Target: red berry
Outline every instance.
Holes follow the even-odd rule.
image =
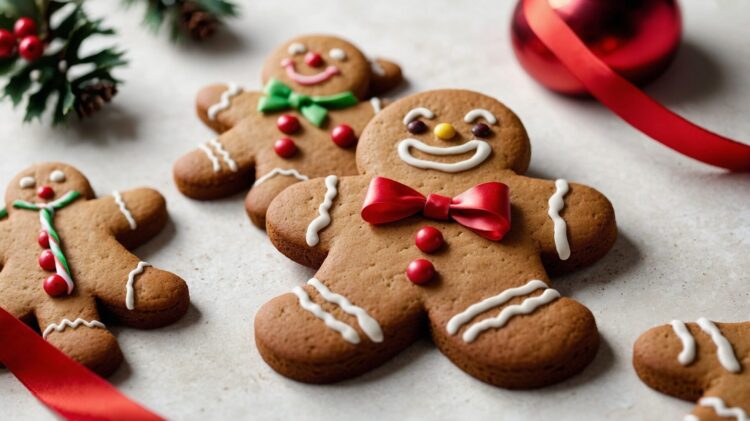
[[[436,272],[432,263],[425,259],[414,259],[408,266],[406,273],[409,280],[414,283],[420,285],[430,281],[435,276]]]
[[[43,199],[50,199],[54,197],[55,193],[53,188],[47,185],[42,185],[44,186],[40,186],[37,190],[37,196]]]
[[[46,293],[52,297],[58,297],[66,293],[67,293],[68,288],[67,284],[63,278],[60,275],[54,274],[45,279],[43,287]]]
[[[55,272],[55,260],[53,252],[49,249],[45,249],[40,253],[38,260],[40,267],[46,271],[51,272]]]
[[[352,146],[356,143],[357,139],[352,128],[348,125],[344,124],[341,124],[335,127],[334,127],[331,133],[331,137],[334,143],[338,146],[342,148],[347,148]]]
[[[32,35],[37,35],[37,27],[36,23],[33,19],[26,17],[22,17],[17,20],[14,25],[14,30],[15,36],[19,39]]]
[[[322,65],[323,64],[323,60],[320,54],[312,52],[308,52],[305,56],[305,62],[308,66],[313,67],[318,67]]]
[[[8,58],[12,56],[15,50],[16,44],[16,38],[14,34],[7,30],[0,29],[0,58]]]
[[[44,45],[38,37],[34,35],[24,37],[19,44],[19,53],[21,57],[28,61],[34,61],[40,58],[44,52]]]
[[[277,120],[277,128],[282,132],[286,134],[292,134],[296,132],[300,129],[300,123],[298,119],[294,115],[286,114],[282,114]]]
[[[298,150],[296,144],[292,139],[288,138],[280,138],[275,142],[274,146],[274,150],[276,154],[283,158],[290,158],[296,154]]]
[[[45,231],[40,231],[39,235],[38,236],[38,243],[43,249],[47,249],[50,247],[49,242],[49,236],[47,232]]]
[[[418,231],[415,238],[416,245],[423,253],[434,253],[443,246],[445,242],[442,233],[436,228],[429,226],[425,226]]]

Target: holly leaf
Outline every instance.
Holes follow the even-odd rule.
[[[53,125],[58,125],[65,122],[68,114],[72,110],[75,100],[75,96],[69,83],[64,83],[58,90],[58,96],[56,106],[53,115]]]
[[[164,19],[164,10],[160,2],[149,2],[144,17],[144,24],[152,30],[152,31],[157,32],[161,26]]]
[[[36,92],[29,97],[28,103],[26,109],[26,113],[24,118],[24,122],[30,122],[36,119],[40,120],[46,108],[47,101],[50,95],[53,91],[53,84],[49,83],[43,85]]]
[[[237,5],[231,2],[223,0],[191,0],[199,5],[205,10],[210,13],[218,17],[227,16],[237,16]]]
[[[6,16],[15,18],[23,16],[32,18],[39,22],[40,13],[36,2],[31,0],[0,0],[0,10],[3,10]]]
[[[95,65],[98,68],[110,68],[127,64],[127,61],[123,59],[124,52],[118,51],[112,48],[108,48],[96,53],[79,59],[75,64],[86,64],[90,63]]]
[[[23,99],[25,92],[31,87],[32,83],[30,76],[30,70],[26,69],[12,76],[4,88],[4,95],[10,98],[15,108]]]
[[[76,27],[85,22],[85,16],[82,11],[81,7],[75,7],[57,26],[54,30],[54,36],[58,38],[64,39],[68,39],[71,33]]]

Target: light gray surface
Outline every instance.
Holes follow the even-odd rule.
[[[693,405],[651,391],[637,379],[630,362],[632,344],[641,332],[675,318],[692,321],[703,315],[719,321],[747,321],[750,274],[750,176],[727,174],[678,156],[632,129],[595,102],[572,100],[549,93],[531,81],[514,60],[509,44],[508,25],[513,1],[465,1],[397,2],[300,0],[296,1],[245,1],[242,18],[230,23],[233,35],[222,35],[204,46],[191,49],[177,47],[140,29],[140,12],[122,13],[116,1],[90,2],[90,9],[121,29],[117,40],[129,50],[130,67],[119,74],[127,81],[114,105],[91,121],[63,130],[20,124],[21,114],[1,105],[0,188],[28,163],[56,159],[76,165],[87,175],[100,195],[143,185],[157,187],[167,198],[172,220],[166,231],[136,252],[147,261],[180,274],[189,283],[193,305],[185,318],[174,326],[154,331],[114,328],[127,361],[111,380],[126,394],[172,419],[342,419],[361,418],[522,419],[680,419]],[[592,268],[555,281],[556,288],[588,306],[596,315],[604,343],[594,363],[582,374],[559,385],[536,391],[512,392],[484,385],[457,369],[426,340],[421,341],[384,366],[360,378],[331,386],[307,386],[279,377],[263,363],[253,344],[253,316],[263,302],[302,283],[312,272],[285,259],[246,218],[241,195],[214,202],[195,202],[180,195],[171,180],[171,165],[181,155],[212,135],[193,114],[193,95],[203,84],[233,80],[247,87],[258,87],[260,67],[268,51],[287,38],[306,31],[340,34],[361,46],[368,54],[386,56],[401,63],[409,79],[408,92],[447,87],[471,88],[498,97],[519,114],[531,135],[533,150],[531,173],[549,178],[561,177],[595,186],[610,198],[617,212],[620,237],[612,253]],[[750,26],[750,3],[745,0],[685,0],[685,43],[674,65],[648,91],[688,118],[729,136],[750,137]],[[4,369],[0,373],[0,418],[49,419],[53,417]]]

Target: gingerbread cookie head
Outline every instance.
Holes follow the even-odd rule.
[[[402,99],[377,115],[362,134],[357,152],[357,165],[360,173],[410,180],[419,180],[425,177],[439,177],[448,182],[467,174],[477,178],[491,179],[501,172],[510,169],[521,175],[526,171],[530,157],[530,145],[523,125],[513,112],[494,98],[474,92],[462,90],[441,90],[421,93]]]
[[[6,187],[5,203],[10,204],[18,200],[40,204],[46,204],[63,197],[70,192],[77,192],[86,199],[94,196],[93,191],[86,178],[75,168],[65,164],[55,162],[35,165],[20,172]]]
[[[371,77],[371,66],[364,54],[354,45],[338,37],[319,35],[307,35],[292,39],[283,44],[268,57],[263,70],[263,84],[274,78],[290,87],[296,92],[307,95],[326,96],[348,91],[360,98],[366,97]]]

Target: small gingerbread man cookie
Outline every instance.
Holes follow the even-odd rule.
[[[296,182],[330,174],[355,175],[354,147],[364,125],[386,105],[376,96],[396,86],[402,79],[400,67],[384,60],[369,61],[359,49],[349,42],[335,36],[300,36],[287,42],[270,55],[263,70],[264,92],[245,91],[235,84],[209,86],[200,91],[197,98],[197,113],[205,123],[221,134],[178,160],[174,167],[174,178],[181,193],[197,199],[215,199],[252,187],[246,199],[246,209],[252,221],[259,227],[264,228],[266,211],[270,202],[281,190]]]
[[[97,200],[87,179],[76,168],[60,163],[42,163],[23,170],[8,186],[5,198],[8,208],[0,213],[0,307],[27,323],[38,326],[43,337],[71,357],[102,375],[108,375],[119,366],[122,356],[116,340],[103,324],[99,309],[124,325],[142,328],[155,328],[174,322],[186,312],[189,304],[188,288],[183,280],[171,273],[160,270],[139,259],[128,251],[155,236],[165,225],[168,217],[164,198],[156,191],[144,188],[121,192]]]
[[[276,247],[293,260],[319,270],[305,285],[270,301],[261,308],[255,319],[255,341],[264,360],[279,373],[297,380],[318,383],[335,381],[360,374],[386,361],[429,330],[437,347],[461,369],[486,382],[506,388],[527,388],[547,385],[565,379],[583,369],[593,358],[600,342],[594,317],[586,307],[552,289],[547,272],[568,272],[596,261],[610,249],[616,238],[615,214],[608,200],[594,189],[563,180],[549,181],[522,176],[529,164],[530,146],[525,130],[515,114],[495,99],[461,89],[425,92],[399,100],[377,115],[362,134],[356,154],[360,175],[344,177],[333,175],[292,185],[273,201],[266,217],[269,236]]]
[[[750,421],[750,339],[750,323],[716,323],[701,317],[696,323],[685,323],[676,319],[668,325],[656,327],[643,334],[634,345],[633,364],[639,377],[649,386],[666,394],[698,403],[693,412],[685,417],[685,421],[737,420]]]

